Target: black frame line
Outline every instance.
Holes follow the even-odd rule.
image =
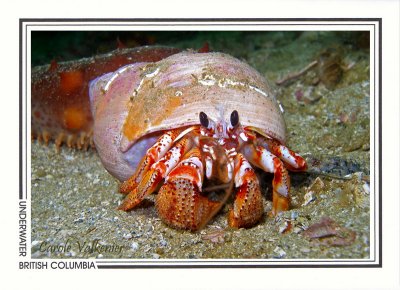
[[[179,23],[196,22],[215,22],[219,23],[226,22],[285,22],[299,22],[303,21],[324,22],[335,22],[333,21],[342,22],[352,22],[356,21],[371,22],[381,22],[382,18],[21,18],[20,21],[25,22],[133,22],[138,22],[142,23],[149,22],[175,22]]]
[[[23,200],[23,180],[22,169],[23,165],[22,152],[23,154],[22,147],[23,135],[22,131],[22,127],[23,121],[22,122],[23,106],[23,97],[22,99],[23,91],[23,87],[22,72],[23,66],[22,53],[23,35],[22,31],[23,24],[20,19],[19,32],[19,200]]]
[[[322,25],[326,26],[351,25],[355,22],[361,22],[353,25],[374,25],[374,54],[375,69],[373,77],[375,86],[374,95],[376,101],[376,88],[378,84],[378,102],[374,102],[375,106],[374,115],[374,122],[378,121],[378,137],[374,126],[374,136],[378,138],[378,156],[376,156],[376,147],[373,153],[375,164],[374,172],[375,180],[374,188],[376,189],[376,166],[378,162],[378,176],[379,180],[378,191],[374,191],[378,196],[378,205],[375,204],[375,215],[377,206],[378,208],[379,237],[376,236],[376,226],[374,227],[376,239],[379,243],[378,252],[379,257],[375,256],[373,261],[365,262],[375,262],[379,258],[379,264],[350,264],[354,261],[350,259],[336,261],[349,264],[319,264],[326,262],[333,262],[329,260],[309,260],[310,265],[300,264],[308,261],[302,261],[297,264],[291,264],[279,265],[280,262],[294,262],[285,260],[263,260],[257,261],[217,259],[214,263],[207,260],[163,260],[157,261],[149,260],[143,261],[131,260],[127,261],[95,260],[97,269],[145,269],[149,268],[156,269],[167,268],[171,269],[186,268],[382,268],[382,141],[382,18],[138,18],[134,19],[124,18],[44,18],[19,18],[19,25],[19,201],[28,200],[27,189],[28,179],[27,165],[25,161],[25,181],[23,175],[24,157],[27,161],[27,141],[27,130],[29,122],[26,117],[25,128],[23,122],[23,100],[27,104],[27,83],[24,90],[23,81],[23,73],[25,73],[25,81],[27,82],[27,69],[23,72],[23,60],[27,61],[27,51],[25,47],[25,60],[23,56],[23,30],[25,34],[25,45],[27,45],[27,26],[42,26],[49,22],[54,26],[77,26],[98,26],[103,23],[107,26],[121,26],[126,25],[139,26],[182,26],[221,25],[225,26],[236,25],[244,26],[289,25]],[[26,136],[25,149],[26,157],[23,154],[23,136]],[[378,49],[376,45],[376,34],[378,30]],[[376,72],[378,68],[378,82],[376,82]],[[377,104],[379,117],[376,121]],[[350,22],[348,23],[332,23],[328,22]],[[314,22],[312,23],[294,23],[296,22]],[[24,182],[27,190],[24,193]],[[56,22],[67,22],[60,24]],[[364,260],[354,259],[363,262]],[[376,253],[376,243],[374,249]],[[116,265],[111,263],[121,263]],[[378,55],[378,60],[375,56]]]

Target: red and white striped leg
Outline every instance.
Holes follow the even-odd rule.
[[[156,190],[159,184],[167,175],[182,159],[184,155],[192,146],[193,142],[191,138],[183,138],[173,147],[159,160],[152,165],[149,170],[143,173],[143,177],[136,186],[131,191],[126,197],[122,204],[118,208],[122,210],[127,210],[131,209],[137,205],[149,194],[150,194]]]
[[[127,180],[123,182],[120,186],[119,191],[122,193],[127,194],[137,187],[140,181],[143,177],[149,170],[152,165],[159,160],[166,154],[173,144],[175,140],[179,134],[182,130],[171,130],[162,135],[153,146],[148,149],[145,155],[140,162],[134,174]]]
[[[235,159],[235,167],[234,171],[235,181],[235,186],[237,190],[233,207],[230,211],[228,217],[228,222],[231,227],[239,228],[240,227],[250,227],[257,223],[261,218],[263,214],[262,196],[261,194],[259,182],[254,170],[244,156],[239,152]]]
[[[274,173],[273,184],[273,194],[272,198],[273,204],[272,211],[272,215],[275,215],[281,211],[285,211],[289,209],[290,197],[290,178],[286,169],[282,161],[277,157],[261,146],[257,146],[247,145],[244,151],[246,156],[251,163],[267,172]]]
[[[292,171],[303,171],[307,170],[307,166],[306,162],[300,155],[281,144],[276,140],[263,137],[257,138],[257,143],[265,148],[273,154],[281,159],[286,164],[286,168]]]
[[[211,201],[206,197],[201,195],[201,191],[203,182],[203,167],[200,150],[195,146],[184,157],[184,158],[167,176],[164,184],[160,189],[156,198],[156,206],[160,217],[165,223],[173,227],[181,229],[188,229],[194,231],[198,230],[208,222],[220,207],[221,203]]]

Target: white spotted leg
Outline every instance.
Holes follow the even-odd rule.
[[[247,144],[249,145],[244,146],[244,154],[251,163],[267,172],[274,174],[273,183],[273,191],[272,202],[273,200],[272,215],[275,215],[281,211],[285,211],[289,209],[290,197],[290,178],[286,169],[282,161],[276,156],[263,147],[261,146],[254,146],[251,144]]]
[[[177,137],[178,137],[181,130],[172,130],[163,134],[152,147],[149,148],[144,156],[140,162],[134,174],[127,180],[120,185],[119,192],[126,194],[130,193],[133,189],[137,187],[139,183],[150,169],[153,164],[161,159],[168,151],[172,146]]]
[[[308,168],[306,162],[300,155],[281,144],[277,141],[273,139],[263,137],[257,138],[257,143],[285,162],[286,168],[292,171],[304,171]]]

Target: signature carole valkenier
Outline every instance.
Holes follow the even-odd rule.
[[[120,253],[125,246],[114,244],[105,244],[98,239],[90,241],[80,241],[69,238],[64,243],[56,244],[51,244],[46,241],[40,242],[39,252],[62,253],[67,253],[72,251],[76,252],[85,253],[97,253],[101,254],[106,253]]]

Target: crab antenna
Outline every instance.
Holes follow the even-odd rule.
[[[219,134],[220,139],[221,138],[227,138],[227,124],[225,119],[224,118],[224,111],[225,109],[223,104],[220,104],[216,106],[217,111],[218,109],[219,114],[219,118],[218,123],[221,127],[220,126],[220,130],[216,130],[219,131],[215,133]]]

